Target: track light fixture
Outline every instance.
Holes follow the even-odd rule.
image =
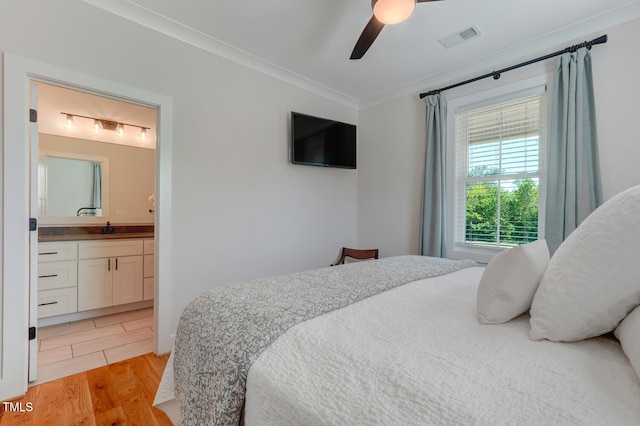
[[[145,140],[147,135],[147,131],[151,128],[135,124],[114,121],[110,120],[65,112],[60,113],[65,116],[66,124],[67,128],[71,129],[74,125],[74,117],[82,118],[90,120],[93,120],[93,132],[99,133],[103,130],[108,130],[115,131],[117,135],[122,137],[125,131],[125,127],[134,127],[140,129],[140,139]]]

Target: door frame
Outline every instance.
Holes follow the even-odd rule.
[[[160,354],[169,352],[172,348],[171,322],[172,270],[171,254],[172,234],[171,222],[172,216],[171,202],[172,188],[172,98],[167,96],[132,87],[10,54],[3,53],[3,95],[4,107],[3,162],[3,203],[2,228],[3,238],[2,287],[3,291],[0,339],[0,385],[0,401],[25,394],[28,386],[29,257],[29,233],[28,228],[30,185],[29,112],[29,83],[33,80],[41,81],[111,97],[152,107],[157,111],[156,178],[155,249],[154,334],[154,353]]]

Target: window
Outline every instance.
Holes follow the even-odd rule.
[[[545,103],[544,86],[534,90],[487,101],[471,103],[455,109],[452,123],[454,132],[454,177],[453,224],[451,233],[454,249],[460,251],[489,253],[493,250],[502,249],[537,240],[541,230],[541,177],[544,163]]]

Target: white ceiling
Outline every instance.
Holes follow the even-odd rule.
[[[300,86],[358,107],[406,93],[436,88],[441,84],[499,64],[508,63],[640,16],[640,0],[450,0],[417,4],[412,16],[404,23],[385,27],[365,56],[359,60],[348,60],[354,44],[371,16],[371,0],[181,0],[83,0],[88,3],[201,48]],[[481,35],[449,50],[436,41],[474,25],[481,31]]]

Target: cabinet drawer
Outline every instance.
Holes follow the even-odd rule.
[[[69,261],[49,262],[40,262],[38,265],[38,290],[50,290],[59,288],[72,287],[77,286],[77,261],[73,260]]]
[[[46,262],[66,260],[74,260],[77,258],[78,250],[78,242],[45,242],[38,244],[38,262]]]
[[[121,239],[123,240],[87,242],[82,242],[78,243],[78,257],[81,259],[100,258],[138,255],[142,255],[143,251],[143,240],[139,239]]]
[[[38,291],[38,303],[37,318],[43,318],[52,316],[77,312],[77,287],[69,287],[71,288],[56,289],[50,290]]]
[[[154,298],[154,278],[144,278],[143,293],[143,300],[150,300]]]
[[[154,239],[146,239],[148,240],[144,240],[144,254],[146,255],[150,254],[154,254]]]
[[[144,277],[153,277],[154,275],[154,256],[152,255],[145,255],[144,258],[144,268],[143,266],[144,273]]]

